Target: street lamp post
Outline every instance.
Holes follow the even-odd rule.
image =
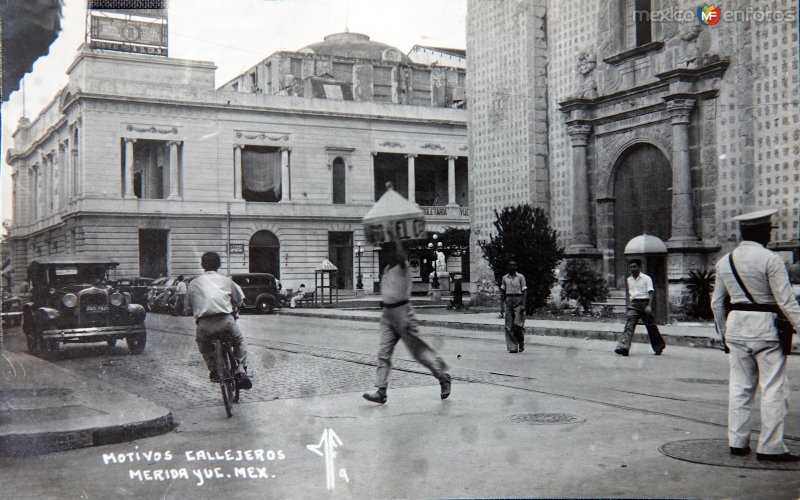
[[[361,258],[363,254],[363,250],[361,242],[357,242],[356,255],[358,259],[358,271],[356,287],[357,290],[363,290],[363,284],[361,268]]]
[[[427,248],[431,249],[433,257],[432,264],[433,262],[433,277],[431,283],[431,288],[437,290],[441,287],[438,279],[438,275],[437,262],[438,264],[437,255],[437,248],[433,243],[429,243]],[[432,236],[435,243],[439,235],[434,233]],[[438,242],[439,248],[441,247],[441,242]]]

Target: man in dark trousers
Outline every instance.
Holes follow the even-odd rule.
[[[376,380],[377,391],[363,394],[364,399],[383,405],[387,400],[388,379],[391,368],[391,360],[394,348],[398,341],[402,339],[409,351],[415,359],[431,371],[440,382],[441,389],[440,396],[444,400],[450,395],[451,385],[445,362],[420,338],[413,308],[409,302],[412,284],[411,271],[401,242],[389,242],[384,244],[382,250],[388,264],[384,270],[380,285],[383,312],[380,323],[381,331]]]
[[[641,272],[641,261],[637,259],[632,259],[629,264],[631,274],[627,279],[627,284],[629,296],[629,302],[626,313],[626,323],[623,331],[619,338],[614,352],[623,356],[628,356],[637,322],[641,318],[646,328],[652,349],[655,355],[661,355],[665,347],[665,343],[656,325],[653,310],[654,288],[652,278]]]
[[[782,349],[775,324],[776,314],[782,312],[797,332],[800,327],[800,308],[792,293],[787,271],[780,256],[765,248],[771,238],[771,218],[778,210],[768,209],[741,215],[732,219],[739,221],[742,242],[731,252],[723,256],[716,264],[716,279],[712,302],[715,322],[729,353],[729,386],[728,437],[731,455],[744,456],[750,454],[751,416],[757,386],[761,388],[761,428],[757,448],[757,460],[770,462],[800,462],[800,457],[789,453],[783,441],[784,421],[788,413],[786,378],[786,356]],[[730,298],[731,305],[726,308],[726,298]]]
[[[188,287],[188,306],[192,310],[196,323],[196,342],[210,372],[210,379],[215,383],[219,379],[215,369],[213,341],[217,338],[228,337],[231,341],[237,363],[235,376],[237,385],[240,389],[250,389],[252,384],[246,372],[247,349],[244,340],[233,315],[233,307],[242,305],[244,298],[243,290],[228,277],[217,273],[222,261],[218,253],[206,251],[201,258],[201,265],[205,272],[191,281]]]
[[[517,262],[511,259],[508,265],[509,273],[503,276],[500,288],[501,294],[501,301],[505,309],[505,337],[508,353],[520,353],[524,351],[524,337],[525,307],[527,295],[527,287],[525,277],[517,271]]]

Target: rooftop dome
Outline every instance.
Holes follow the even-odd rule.
[[[406,64],[412,63],[410,59],[397,48],[379,42],[371,41],[368,35],[346,32],[325,36],[324,41],[309,45],[299,50],[299,52],[348,58],[367,59]]]

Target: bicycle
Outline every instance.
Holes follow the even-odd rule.
[[[238,403],[239,399],[239,389],[236,383],[235,376],[235,369],[237,366],[237,361],[234,355],[233,346],[229,338],[222,340],[218,338],[214,340],[214,351],[216,371],[218,376],[224,403],[226,413],[229,418],[233,416],[232,407],[233,403]]]

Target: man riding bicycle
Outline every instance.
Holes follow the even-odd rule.
[[[215,368],[213,343],[216,338],[230,338],[237,364],[235,376],[237,387],[241,389],[249,389],[253,386],[246,372],[247,349],[242,335],[236,323],[234,315],[234,306],[238,307],[242,305],[244,298],[243,290],[228,277],[216,273],[221,265],[220,255],[214,252],[205,252],[201,258],[201,265],[205,272],[193,280],[188,286],[187,305],[191,309],[196,321],[196,342],[210,372],[210,378],[214,383],[219,381]]]

